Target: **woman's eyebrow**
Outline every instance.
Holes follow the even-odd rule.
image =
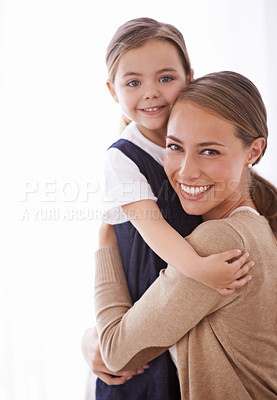
[[[217,145],[215,146],[227,147],[223,144],[215,141],[210,141],[212,142],[207,142],[199,143],[199,146],[203,147]]]
[[[225,147],[227,146],[223,144],[215,141],[211,141],[207,142],[202,142],[198,144],[197,145],[201,147],[206,147],[215,145],[218,146]],[[170,139],[178,143],[182,144],[183,142],[178,138],[172,135],[168,135],[167,134],[166,139]]]
[[[179,143],[182,143],[182,141],[176,137],[172,135],[168,135],[167,134],[166,139],[170,139]]]

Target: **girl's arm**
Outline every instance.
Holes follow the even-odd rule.
[[[130,221],[139,232],[145,241],[159,257],[185,275],[198,281],[216,290],[222,294],[230,294],[237,288],[244,286],[251,278],[247,273],[254,264],[252,261],[245,264],[248,254],[246,253],[238,258],[241,254],[241,250],[232,250],[206,257],[200,257],[182,236],[167,223],[163,217],[160,210],[155,201],[151,200],[143,200],[136,202],[121,206]],[[233,259],[237,260],[230,262]]]

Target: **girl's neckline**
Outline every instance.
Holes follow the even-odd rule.
[[[232,211],[228,217],[230,217],[237,212],[245,210],[247,210],[259,216],[260,215],[254,208],[247,206],[243,206],[239,207]]]

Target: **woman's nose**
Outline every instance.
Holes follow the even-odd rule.
[[[179,168],[179,173],[181,180],[188,183],[188,181],[193,180],[199,177],[200,173],[199,165],[198,164],[194,157],[188,155],[184,155],[183,159],[181,161]]]

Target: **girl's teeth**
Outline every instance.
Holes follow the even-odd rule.
[[[154,108],[145,108],[144,111],[148,111],[151,112],[159,110],[161,107],[156,107]]]
[[[196,195],[203,192],[207,191],[210,187],[211,186],[202,186],[198,187],[186,186],[183,184],[181,184],[181,189],[187,193],[192,195]]]

